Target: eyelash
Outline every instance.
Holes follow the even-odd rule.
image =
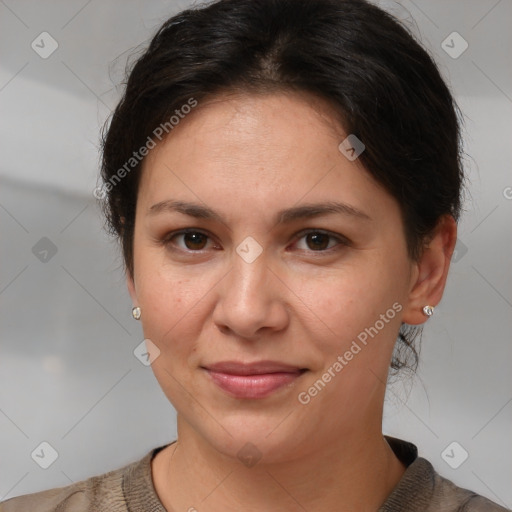
[[[334,240],[338,243],[334,246],[323,250],[311,250],[298,249],[301,251],[306,251],[311,253],[330,254],[335,251],[340,249],[340,246],[347,247],[351,245],[351,243],[346,237],[323,230],[310,228],[300,232],[295,235],[295,244],[309,234],[319,234],[328,236],[330,240]],[[188,234],[200,234],[205,236],[211,241],[211,237],[207,233],[199,229],[192,228],[188,228],[179,231],[170,233],[162,240],[162,244],[169,249],[174,251],[178,251],[186,253],[201,253],[206,249],[195,250],[185,249],[173,247],[173,241],[176,237]]]

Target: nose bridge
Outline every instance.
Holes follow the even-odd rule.
[[[281,328],[286,324],[286,313],[277,296],[267,255],[262,250],[256,255],[253,248],[248,241],[247,247],[242,243],[233,254],[231,271],[227,275],[219,292],[217,305],[214,314],[214,320],[216,324],[246,338],[253,337],[262,327]]]
[[[249,302],[255,301],[260,303],[265,302],[265,296],[269,291],[268,274],[270,271],[268,267],[267,255],[262,251],[256,256],[251,247],[246,253],[240,250],[241,245],[237,250],[237,254],[233,254],[232,265],[232,271],[229,280],[229,285],[226,290],[235,299],[237,304],[242,305]],[[256,307],[255,303],[252,307]]]
[[[269,271],[268,266],[269,252],[264,250],[263,245],[251,236],[246,236],[239,244],[234,247],[231,260],[232,270],[229,277],[229,285],[226,291],[237,297],[237,303],[241,303],[252,298],[257,298],[257,296],[265,291],[266,273]]]

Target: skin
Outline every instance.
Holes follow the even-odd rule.
[[[297,93],[260,95],[224,95],[200,104],[146,157],[138,194],[134,240],[134,277],[128,275],[128,286],[134,305],[141,307],[143,332],[161,352],[151,365],[160,386],[177,411],[178,442],[161,451],[152,462],[153,485],[167,509],[209,511],[376,511],[402,477],[405,468],[394,455],[382,435],[382,417],[385,387],[392,351],[402,321],[414,325],[425,322],[422,306],[440,303],[456,238],[456,224],[451,216],[443,216],[418,262],[409,260],[399,205],[358,162],[346,159],[337,147],[347,135],[332,117],[332,108],[320,99]],[[214,384],[201,366],[227,360],[250,361],[273,360],[309,369],[291,384],[262,399],[234,399]],[[308,390],[366,328],[372,325],[396,303],[402,308],[323,389],[305,405],[298,401],[298,394]],[[277,212],[293,207],[337,201],[362,211],[370,219],[336,213],[278,223]],[[165,200],[192,202],[216,211],[222,220],[198,218],[165,208],[152,215],[150,207]],[[262,253],[249,264],[235,250],[250,235],[262,247]],[[250,441],[262,456],[254,467],[246,467],[236,455]],[[207,237],[173,235],[183,228],[195,228]],[[303,230],[330,232],[334,238],[307,235]]]

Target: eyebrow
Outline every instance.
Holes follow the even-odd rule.
[[[290,223],[297,220],[319,217],[319,216],[333,214],[340,214],[364,220],[372,220],[370,216],[358,209],[345,203],[335,202],[323,202],[325,203],[308,204],[281,210],[276,214],[276,223]],[[151,216],[164,212],[176,212],[199,219],[215,220],[225,224],[225,222],[222,216],[207,206],[196,203],[174,200],[165,200],[152,205],[147,212]]]

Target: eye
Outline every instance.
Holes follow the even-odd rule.
[[[192,252],[204,250],[207,246],[209,240],[209,236],[202,232],[196,230],[188,229],[175,233],[171,233],[164,241],[165,245],[168,246],[174,245],[179,249]]]
[[[309,230],[298,234],[298,238],[294,245],[296,249],[307,251],[320,252],[328,252],[332,249],[336,249],[339,245],[346,246],[350,245],[349,241],[341,235],[336,235],[320,230]],[[204,232],[189,228],[178,232],[171,233],[163,240],[163,244],[171,249],[175,249],[187,252],[198,252],[208,249],[213,242],[209,236]]]
[[[299,234],[300,237],[294,246],[300,250],[308,250],[318,252],[325,252],[339,245],[347,246],[350,243],[343,237],[334,235],[327,232],[316,230],[310,230],[310,231]]]

